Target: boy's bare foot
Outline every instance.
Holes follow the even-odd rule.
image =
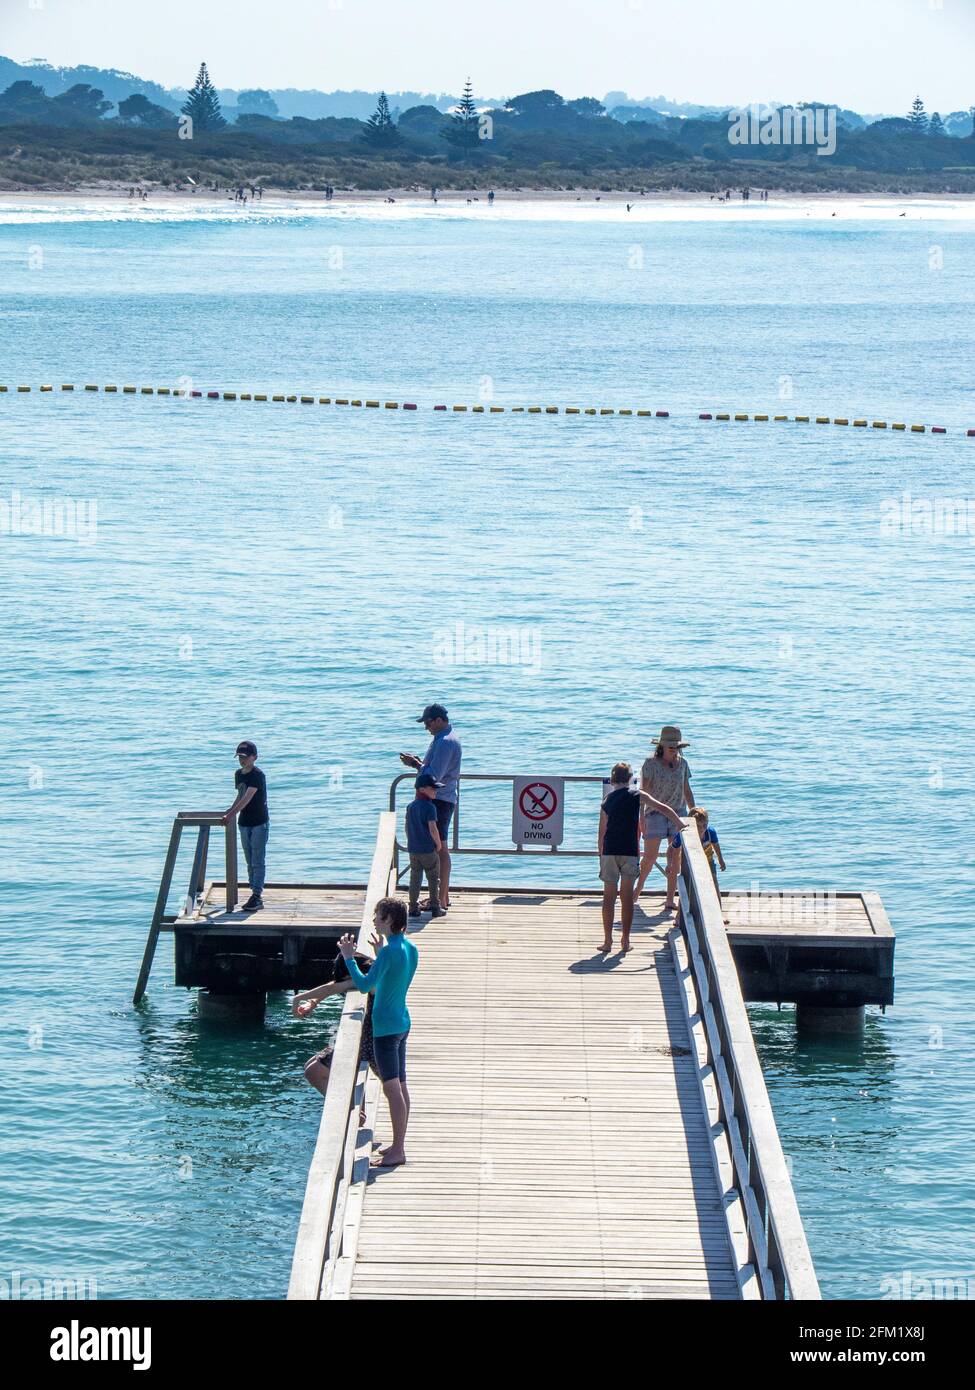
[[[361,1107],[359,1114],[359,1127],[363,1127],[366,1123],[367,1118],[365,1108]]]
[[[606,942],[604,941],[598,948],[599,952],[604,954],[610,952],[612,949],[612,941]]]
[[[622,954],[628,953],[632,949],[628,938],[621,939],[621,945],[620,949]]]

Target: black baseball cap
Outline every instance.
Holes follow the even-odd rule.
[[[426,772],[422,772],[416,777],[414,785],[417,790],[431,787],[435,788],[442,787],[444,784],[436,779],[431,773]]]
[[[244,740],[238,744],[236,751],[236,755],[240,755],[256,757],[258,753],[257,747],[252,741]]]
[[[425,723],[435,719],[442,719],[446,720],[449,718],[447,710],[442,704],[434,703],[425,707],[422,714],[414,722]]]

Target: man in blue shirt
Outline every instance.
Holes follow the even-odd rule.
[[[438,785],[438,794],[433,803],[437,812],[437,824],[441,842],[440,855],[440,907],[445,912],[449,906],[449,882],[451,863],[448,845],[448,830],[457,804],[462,755],[461,743],[450,723],[447,710],[442,704],[435,703],[427,706],[416,722],[422,723],[431,735],[431,742],[423,759],[414,754],[400,753],[400,760],[407,766],[432,776]]]

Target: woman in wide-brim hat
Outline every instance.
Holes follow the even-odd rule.
[[[641,772],[641,788],[654,798],[672,807],[679,815],[686,816],[695,805],[690,783],[690,769],[681,751],[690,745],[682,739],[681,729],[676,726],[663,726],[654,753],[644,761]],[[658,857],[662,840],[667,839],[666,879],[667,887],[665,910],[673,910],[676,905],[676,885],[681,863],[680,838],[673,834],[673,828],[661,812],[646,811],[643,816],[644,847],[635,897],[639,897]]]

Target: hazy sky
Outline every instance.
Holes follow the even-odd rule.
[[[219,87],[297,87],[456,91],[469,73],[477,93],[498,96],[547,86],[571,97],[624,89],[633,97],[662,94],[681,100],[737,105],[746,101],[817,99],[868,111],[904,111],[918,90],[931,110],[967,109],[975,100],[975,0],[642,0],[0,0],[0,54],[18,59],[43,58],[57,65],[80,63],[123,69],[168,85],[189,85],[202,58]]]

